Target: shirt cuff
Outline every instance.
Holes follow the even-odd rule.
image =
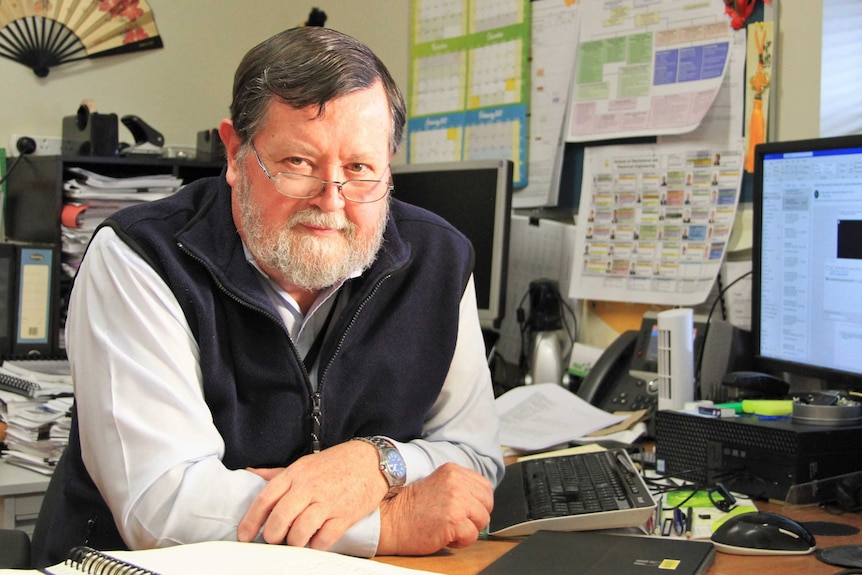
[[[361,519],[349,529],[345,533],[329,550],[341,554],[369,558],[376,554],[380,533],[380,512],[379,508]]]

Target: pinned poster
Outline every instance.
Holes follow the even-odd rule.
[[[727,69],[733,42],[733,31],[728,21],[723,0],[708,0],[694,5],[674,0],[659,0],[647,3],[636,0],[621,0],[614,2],[586,2],[581,5],[579,41],[566,128],[566,141],[581,142],[633,137],[688,133],[697,128],[715,100]]]

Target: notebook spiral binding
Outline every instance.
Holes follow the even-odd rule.
[[[68,557],[64,564],[80,572],[90,574],[133,575],[160,575],[155,572],[118,559],[86,546],[77,546],[70,550]]]
[[[3,389],[31,397],[34,397],[40,389],[40,385],[36,382],[2,373],[0,373],[0,389]]]

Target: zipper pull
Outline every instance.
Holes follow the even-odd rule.
[[[312,453],[319,453],[321,450],[321,444],[320,439],[322,415],[321,406],[321,396],[319,392],[314,392],[312,395],[312,421],[313,425],[312,434]]]

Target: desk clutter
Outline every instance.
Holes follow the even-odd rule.
[[[64,359],[35,359],[31,360],[5,360],[0,366],[0,420],[6,426],[5,437],[0,437],[0,458],[9,463],[47,475],[51,475],[58,460],[67,446],[70,432],[73,385],[68,361]]]
[[[862,545],[817,546],[816,536],[858,536],[859,518],[843,523],[840,515],[832,515],[817,506],[803,508],[787,503],[748,498],[744,493],[730,491],[721,481],[690,481],[673,474],[655,472],[653,453],[634,446],[606,449],[594,445],[581,447],[575,456],[567,449],[525,456],[507,467],[507,475],[496,493],[489,538],[522,538],[521,542],[481,571],[479,575],[502,575],[539,572],[548,575],[572,572],[573,566],[586,575],[664,573],[669,569],[678,575],[706,573],[717,554],[751,556],[812,555],[825,564],[853,567],[853,557],[862,556]],[[593,510],[579,509],[583,499],[589,499],[588,488],[578,489],[579,480],[565,471],[557,471],[569,485],[568,489],[538,488],[539,498],[550,502],[546,518],[524,522],[515,529],[500,528],[500,515],[511,515],[512,503],[520,498],[512,493],[521,489],[529,499],[537,476],[547,473],[547,462],[555,460],[563,463],[573,459],[596,458],[618,463],[606,476],[608,497],[618,499],[613,511],[599,503]],[[629,487],[615,488],[620,478],[647,491],[641,502],[621,513],[617,502],[630,500]],[[803,517],[817,516],[817,521],[796,520],[786,514]],[[539,466],[543,470],[523,473],[527,466]],[[859,512],[862,506],[833,508]],[[555,463],[552,469],[562,469]]]

